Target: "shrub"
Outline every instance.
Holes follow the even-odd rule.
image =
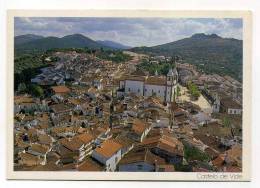
[[[208,162],[210,160],[210,156],[205,153],[204,153],[197,148],[192,146],[184,145],[184,156],[187,160],[188,161],[198,160],[199,161]]]

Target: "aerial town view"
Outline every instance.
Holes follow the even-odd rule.
[[[243,109],[242,105],[243,57],[242,19],[178,18],[142,18],[42,17],[16,17],[14,24],[14,95],[13,154],[14,158],[13,165],[15,171],[92,171],[115,172],[242,172],[242,117]]]

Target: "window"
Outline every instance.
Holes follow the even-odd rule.
[[[138,89],[138,93],[140,93],[140,89]]]
[[[130,92],[130,88],[128,88],[129,93]]]
[[[118,159],[118,157],[115,157],[115,163],[117,163]]]
[[[160,90],[157,92],[160,93]]]

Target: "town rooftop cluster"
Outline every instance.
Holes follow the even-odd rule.
[[[241,172],[242,168],[242,84],[229,76],[222,76],[215,74],[206,74],[199,71],[193,66],[182,61],[172,62],[172,66],[169,70],[167,75],[149,74],[143,70],[137,70],[137,65],[144,59],[148,59],[148,56],[132,53],[132,60],[120,63],[116,63],[98,58],[93,54],[79,53],[74,51],[58,52],[53,52],[52,57],[58,57],[58,62],[50,62],[50,56],[44,60],[51,65],[41,69],[41,73],[30,81],[44,88],[44,97],[34,97],[28,94],[15,93],[14,101],[14,170],[25,171],[94,171],[171,172],[177,171],[192,172]],[[201,94],[196,100],[190,95],[187,86],[191,81],[196,86]],[[170,59],[169,57],[159,56],[149,57],[152,63]]]

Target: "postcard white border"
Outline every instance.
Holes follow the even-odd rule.
[[[7,103],[7,114],[8,114],[6,127],[7,133],[7,179],[23,179],[46,180],[127,180],[125,181],[134,180],[165,181],[250,181],[251,173],[251,107],[251,85],[252,83],[251,78],[252,72],[251,68],[252,58],[252,17],[250,11],[174,11],[134,10],[8,10],[7,14],[7,94],[8,98]],[[177,18],[243,18],[243,146],[242,169],[242,173],[228,173],[214,172],[210,173],[188,172],[165,172],[161,173],[155,172],[85,172],[49,171],[13,171],[13,98],[14,94],[13,92],[14,48],[14,17],[154,17]]]

